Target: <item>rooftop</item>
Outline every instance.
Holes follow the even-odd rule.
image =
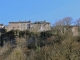
[[[50,24],[50,22],[46,22],[45,20],[43,21],[36,21],[33,23],[30,22],[32,21],[25,21],[13,22],[8,22],[11,23],[26,23],[37,24],[44,24],[45,23]]]
[[[30,23],[32,21],[25,21],[27,20],[23,21],[20,21],[19,19],[19,22],[8,22],[11,23]]]

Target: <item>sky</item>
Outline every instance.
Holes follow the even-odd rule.
[[[4,25],[8,25],[10,21],[11,22],[18,22],[19,20],[22,21],[26,21],[24,20],[28,21],[31,20],[33,22],[38,21],[42,21],[47,20],[45,21],[52,23],[50,24],[54,24],[56,20],[57,20],[67,17],[72,17],[72,18],[75,22],[79,17],[80,19],[80,0],[0,0],[0,24],[3,23]]]

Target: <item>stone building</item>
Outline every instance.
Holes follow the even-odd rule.
[[[4,25],[2,24],[0,24],[0,29],[4,28]]]
[[[79,35],[78,26],[73,26],[72,29],[73,36],[78,36]]]
[[[50,30],[51,30],[51,27],[49,22],[43,21],[37,21],[33,23],[30,21],[23,21],[25,22],[20,21],[18,22],[9,22],[9,26],[7,27],[8,29],[8,31],[13,30],[17,30],[17,29],[21,31],[28,30],[35,32],[45,31]]]
[[[63,28],[61,28],[61,33],[64,34],[70,32],[70,34],[72,34],[74,36],[78,36],[79,34],[78,28],[79,30],[78,26],[70,26],[66,27],[68,26],[63,26]]]
[[[17,30],[17,29],[21,31],[27,30],[29,28],[30,22],[31,21],[25,22],[27,21],[23,22],[19,21],[20,22],[9,22],[9,31],[12,30]]]
[[[30,24],[30,30],[33,31],[38,31],[36,32],[44,31],[51,30],[51,27],[49,22],[43,21],[39,21],[41,22],[37,21],[35,22]]]

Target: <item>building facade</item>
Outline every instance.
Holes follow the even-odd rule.
[[[9,22],[9,31],[12,30],[18,30],[22,31],[27,30],[29,26],[28,25],[30,24],[30,20],[29,22],[24,21],[26,22],[22,22],[18,21],[20,22]]]
[[[30,30],[33,31],[38,31],[36,32],[44,31],[51,30],[51,27],[49,22],[43,21],[39,21],[41,22],[35,22],[30,24]]]
[[[33,23],[30,21],[26,21],[22,22],[20,21],[18,22],[9,22],[8,31],[13,30],[21,30],[19,31],[29,30],[34,32],[38,32],[43,31],[51,30],[51,27],[49,22],[43,21],[38,21],[37,23],[37,21]]]

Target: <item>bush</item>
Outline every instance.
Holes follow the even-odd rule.
[[[26,60],[26,56],[20,47],[16,47],[18,48],[15,48],[11,54],[5,59],[7,60]]]

